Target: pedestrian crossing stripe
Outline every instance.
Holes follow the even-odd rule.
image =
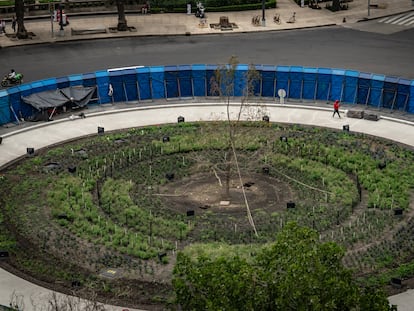
[[[414,12],[410,12],[408,13],[400,14],[395,16],[387,17],[383,18],[378,20],[379,23],[391,24],[398,25],[409,26],[414,24]]]
[[[407,23],[408,22],[414,21],[414,12],[412,13],[407,15],[397,20],[396,23],[399,25],[403,25]]]

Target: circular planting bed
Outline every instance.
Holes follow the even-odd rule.
[[[171,279],[177,251],[190,253],[209,252],[213,256],[224,245],[232,245],[234,252],[249,255],[256,248],[273,241],[277,234],[290,220],[318,231],[320,241],[335,241],[347,249],[344,262],[364,284],[387,285],[392,277],[403,279],[414,274],[413,254],[414,240],[410,237],[414,227],[413,217],[414,154],[412,149],[387,141],[354,133],[293,125],[280,125],[263,122],[209,122],[146,127],[98,135],[38,151],[2,171],[0,180],[1,216],[0,248],[8,250],[10,259],[1,263],[3,267],[17,271],[49,287],[67,292],[76,290],[79,295],[87,297],[93,292],[103,301],[156,309],[165,306],[171,296]]]

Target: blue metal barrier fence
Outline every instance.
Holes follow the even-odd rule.
[[[96,91],[90,104],[100,104],[124,102],[138,103],[144,101],[162,99],[179,99],[212,96],[211,80],[217,70],[224,67],[220,65],[194,64],[192,65],[154,66],[149,67],[137,66],[104,70],[91,73],[79,74],[56,78],[51,78],[0,90],[0,125],[17,121],[22,118],[30,117],[35,113],[34,108],[22,101],[22,97],[30,95],[34,93],[73,86],[96,86]],[[343,103],[352,104],[360,104],[373,107],[404,111],[408,113],[414,113],[414,81],[402,78],[342,69],[314,68],[296,66],[252,65],[259,75],[254,87],[254,96],[276,100],[278,96],[278,90],[285,89],[288,99],[312,101],[332,101],[338,99]],[[235,68],[232,94],[236,97],[243,95],[243,89],[246,84],[246,74],[251,66],[244,64],[240,64]]]

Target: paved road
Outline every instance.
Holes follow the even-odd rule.
[[[115,39],[61,43],[51,48],[47,45],[28,46],[2,50],[0,61],[0,68],[13,68],[24,73],[26,82],[51,77],[58,77],[77,73],[92,72],[102,69],[135,65],[155,65],[209,63],[226,63],[233,54],[243,63],[286,65],[298,65],[314,67],[325,67],[342,68],[409,78],[414,78],[413,52],[414,48],[414,28],[401,33],[391,35],[363,32],[338,26],[328,28],[277,32],[240,33],[221,35],[214,34],[202,36],[131,37],[120,39]]]
[[[136,32],[98,34],[77,36],[71,34],[70,29],[90,29],[98,26],[107,29],[116,24],[116,15],[110,16],[88,17],[70,16],[71,24],[66,28],[64,36],[52,35],[50,20],[46,19],[26,22],[26,28],[37,35],[29,40],[13,40],[5,36],[0,36],[1,55],[0,60],[0,68],[6,72],[11,68],[25,72],[25,80],[29,82],[40,79],[94,71],[114,67],[137,65],[155,65],[209,63],[226,63],[232,54],[238,56],[240,62],[245,63],[284,65],[300,65],[314,67],[334,67],[410,78],[414,78],[414,63],[411,58],[414,47],[414,24],[394,26],[393,22],[402,19],[408,21],[410,17],[399,17],[414,13],[410,0],[380,0],[386,3],[386,9],[371,9],[369,17],[374,19],[363,22],[357,22],[367,18],[367,0],[354,0],[349,3],[349,10],[332,13],[328,9],[312,10],[306,7],[300,8],[291,0],[278,0],[278,8],[266,10],[266,26],[252,26],[251,21],[252,16],[261,15],[261,11],[230,12],[222,13],[207,13],[207,23],[217,23],[221,15],[227,15],[230,21],[237,24],[238,28],[228,32],[198,27],[199,20],[192,15],[180,14],[157,14],[151,15],[127,14],[128,25],[136,27]],[[273,14],[280,14],[282,22],[280,25],[273,23],[272,18]],[[286,22],[295,10],[296,22],[292,24]],[[192,36],[183,36],[188,32]]]

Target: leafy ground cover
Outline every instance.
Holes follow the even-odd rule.
[[[228,130],[223,122],[188,123],[132,129],[90,137],[39,151],[33,157],[29,157],[0,172],[1,221],[0,247],[11,252],[10,260],[1,264],[7,268],[19,270],[52,287],[79,291],[80,296],[92,291],[112,303],[121,302],[157,309],[169,303],[172,271],[178,250],[192,256],[203,253],[212,257],[225,253],[236,253],[247,260],[262,247],[271,242],[289,221],[317,230],[320,241],[335,241],[347,249],[344,262],[363,283],[381,286],[388,284],[391,277],[405,278],[412,276],[413,240],[409,238],[414,226],[413,216],[414,154],[408,147],[368,136],[319,128],[258,122],[239,123],[233,135],[242,180],[236,173],[236,165],[228,147]],[[247,200],[258,234],[253,230],[245,206]],[[116,274],[108,279],[103,271],[114,269]]]

